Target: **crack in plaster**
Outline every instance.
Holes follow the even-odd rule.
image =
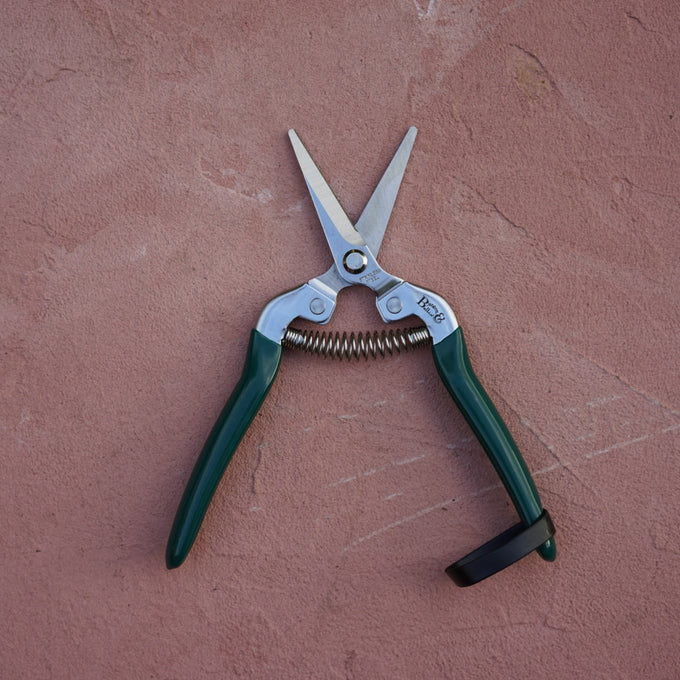
[[[438,509],[446,508],[462,498],[474,498],[485,494],[491,491],[503,488],[502,483],[497,483],[482,488],[454,499],[450,499],[422,509],[394,521],[352,541],[341,550],[344,553],[369,540],[373,539],[390,530],[423,517]],[[538,470],[531,473],[533,477],[544,475],[561,468],[573,474],[572,468],[584,462],[605,454],[631,446],[657,436],[665,434],[680,429],[680,423],[673,426],[667,427],[651,433],[645,434],[638,437],[613,444],[603,449],[584,454],[572,461],[559,461],[554,464]],[[577,476],[578,481],[585,482]],[[587,484],[586,487],[595,493]]]

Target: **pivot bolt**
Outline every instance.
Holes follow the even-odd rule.
[[[351,274],[358,274],[364,271],[368,263],[368,259],[362,251],[354,249],[356,250],[351,250],[346,253],[343,260],[343,264],[346,270]]]

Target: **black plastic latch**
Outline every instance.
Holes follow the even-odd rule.
[[[538,548],[555,534],[555,528],[548,513],[545,509],[540,517],[535,522],[528,526],[521,522],[502,533],[456,562],[449,566],[446,570],[447,575],[458,585],[463,587],[475,584],[507,567]]]

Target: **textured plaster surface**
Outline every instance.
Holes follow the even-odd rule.
[[[0,663],[3,678],[392,678],[677,678],[679,606],[680,276],[680,4],[671,0],[314,2],[5,1],[0,29],[0,436],[2,479]],[[436,375],[428,350],[387,361],[347,365],[286,353],[278,379],[227,470],[191,554],[181,569],[165,571],[164,548],[177,503],[205,436],[240,374],[250,330],[268,299],[326,270],[331,260],[287,139],[287,128],[296,128],[351,217],[356,218],[409,125],[420,131],[380,256],[385,269],[443,294],[458,313],[476,370],[515,436],[558,528],[558,561],[548,565],[535,554],[476,587],[460,590],[442,573],[445,566],[517,520],[505,492]],[[343,293],[332,330],[382,328],[367,290]]]

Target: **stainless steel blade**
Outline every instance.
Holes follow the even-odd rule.
[[[403,177],[417,133],[417,127],[410,127],[368,202],[355,226],[356,230],[360,233],[374,256],[378,254],[385,232]]]
[[[312,199],[330,248],[337,264],[341,265],[343,255],[352,247],[365,246],[365,241],[352,224],[314,162],[294,130],[289,130],[289,137]]]

